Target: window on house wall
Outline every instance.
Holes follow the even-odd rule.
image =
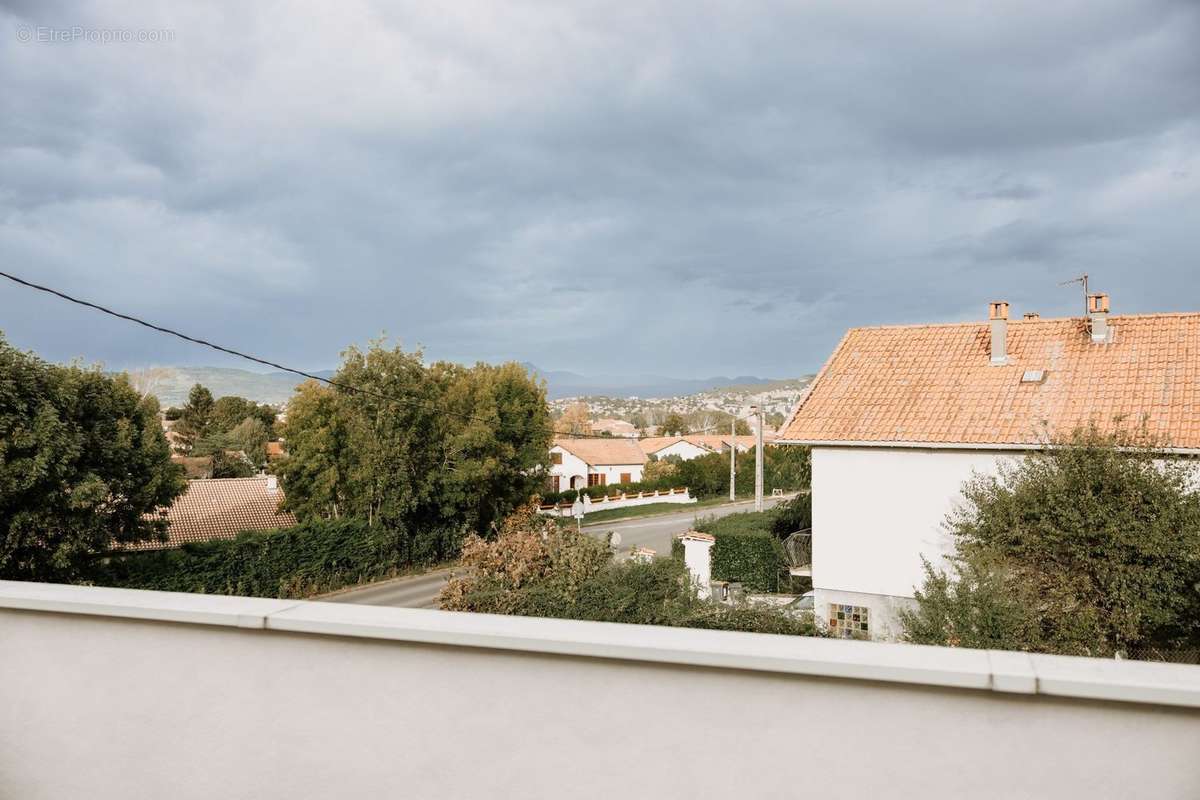
[[[632,477],[631,473],[625,472],[620,473],[620,482],[624,484],[632,483]]]
[[[834,638],[853,639],[870,639],[869,616],[869,609],[865,607],[834,603],[830,605],[829,620],[829,632]]]
[[[550,460],[552,464],[558,465],[562,464],[562,452],[551,452],[550,456]]]
[[[560,491],[560,476],[554,475],[556,476],[551,476],[551,481],[552,491],[556,493]]]
[[[602,473],[589,473],[588,478],[588,486],[606,486],[606,474]]]

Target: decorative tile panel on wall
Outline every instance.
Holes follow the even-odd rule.
[[[869,639],[869,608],[836,603],[830,605],[829,620],[829,631],[833,637],[847,639]]]

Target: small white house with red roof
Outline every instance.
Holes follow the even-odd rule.
[[[636,440],[613,437],[596,437],[592,438],[557,438],[550,450],[550,488],[554,491],[560,491],[612,484],[638,482],[642,480],[644,467],[648,459]]]

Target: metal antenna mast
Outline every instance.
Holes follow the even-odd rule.
[[[1088,283],[1089,275],[1085,273],[1078,277],[1058,284],[1060,286],[1067,286],[1071,284],[1079,283],[1082,285],[1084,301],[1084,317],[1088,316]]]

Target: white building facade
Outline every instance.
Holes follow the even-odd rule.
[[[812,455],[812,575],[817,615],[837,637],[895,639],[903,633],[897,613],[913,603],[914,591],[924,580],[923,560],[942,568],[955,545],[945,521],[963,503],[963,485],[975,476],[995,474],[1003,462],[1014,462],[1083,426],[1115,431],[1137,417],[1164,442],[1165,450],[1189,454],[1200,453],[1200,426],[1194,425],[1200,404],[1200,313],[1109,317],[1107,295],[1089,297],[1090,317],[1046,320],[1031,316],[1009,323],[1007,303],[993,303],[988,323],[862,328],[849,331],[783,426],[778,444],[809,445]]]

